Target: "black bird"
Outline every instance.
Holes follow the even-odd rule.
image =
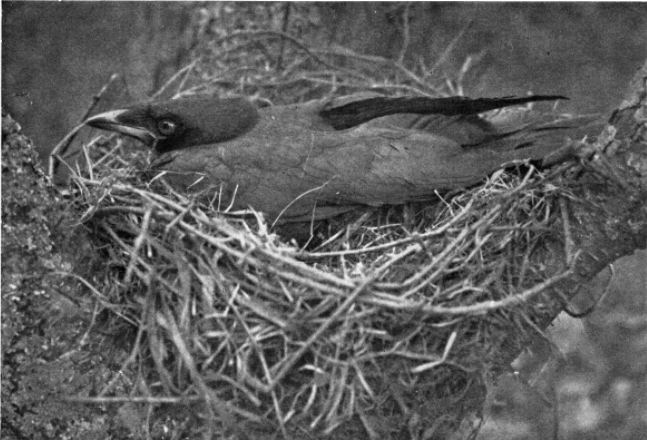
[[[327,218],[362,205],[375,206],[433,199],[435,191],[465,187],[477,183],[504,164],[516,160],[538,160],[562,146],[564,141],[563,125],[552,123],[495,123],[479,115],[487,111],[538,101],[567,99],[561,96],[536,96],[470,99],[463,97],[436,98],[420,97],[388,97],[363,94],[291,105],[258,108],[244,98],[191,98],[145,103],[96,115],[85,121],[88,125],[133,136],[153,148],[151,168],[166,171],[166,179],[175,186],[192,192],[207,191],[211,197],[218,193],[221,208],[245,209],[251,207],[280,222]]]

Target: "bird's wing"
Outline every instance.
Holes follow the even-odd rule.
[[[421,113],[400,112],[378,117],[365,122],[370,127],[419,130],[453,139],[460,144],[474,144],[482,141],[498,131],[495,126],[477,114],[461,115],[445,115],[441,113]],[[314,108],[313,114],[324,121],[318,125],[330,129],[334,129],[332,125],[340,127],[351,124],[350,118],[342,120],[347,109],[366,106],[370,109],[365,112],[372,111],[377,112],[375,102],[384,100],[388,101],[392,99],[376,93],[367,92],[339,97],[335,97],[324,101]],[[436,98],[431,98],[432,105],[437,106],[438,102]],[[414,108],[403,106],[408,111],[414,111]],[[436,107],[426,107],[431,110]],[[339,114],[334,113],[339,110]]]
[[[481,98],[474,99],[463,97],[434,98],[426,97],[388,97],[380,96],[361,99],[354,99],[346,103],[335,100],[325,102],[318,115],[336,130],[342,130],[354,127],[380,117],[399,114],[441,115],[449,117],[474,115],[496,109],[533,102],[563,99],[568,99],[557,95],[535,95],[524,97]]]
[[[377,206],[387,204],[397,204],[434,198],[434,190],[445,190],[468,186],[476,183],[505,163],[518,159],[529,159],[532,152],[497,147],[491,148],[466,149],[450,138],[420,131],[370,127],[361,127],[338,138],[340,142],[332,148],[322,149],[318,157],[310,157],[310,161],[304,164],[301,171],[302,181],[312,187],[321,187],[316,193],[319,205],[334,204],[353,204]],[[331,134],[330,143],[334,142]]]

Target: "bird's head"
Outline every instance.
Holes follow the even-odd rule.
[[[243,98],[219,99],[211,97],[207,98],[189,98],[140,104],[99,114],[88,119],[84,122],[92,127],[121,133],[138,139],[148,146],[153,147],[157,153],[226,141],[241,135],[252,129],[258,121],[259,115],[255,106]]]

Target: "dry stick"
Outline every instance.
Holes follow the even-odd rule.
[[[176,90],[176,95],[180,94],[189,78],[191,73],[193,69],[197,63],[197,59],[190,63],[187,67],[186,72]]]
[[[100,292],[91,283],[81,276],[70,272],[60,271],[53,271],[52,273],[57,275],[68,276],[72,277],[76,279],[86,286],[94,295],[104,303],[108,303],[108,299]]]
[[[268,35],[282,38],[295,44],[309,57],[331,69],[329,74],[336,76],[340,73],[344,73],[349,76],[362,78],[365,83],[356,85],[357,88],[366,88],[366,82],[375,83],[379,81],[360,75],[357,71],[341,71],[315,55],[313,50],[308,49],[307,45],[294,37],[277,31],[243,31],[226,36],[219,41],[224,42],[237,36],[248,37],[260,37]],[[403,72],[408,76],[416,81],[419,85],[423,85],[428,88],[423,81],[414,74],[399,64],[387,59],[378,57],[362,57],[359,55],[355,55],[356,58],[376,63],[384,64],[388,64]],[[430,95],[422,90],[414,88],[410,86],[399,86],[395,85],[394,87],[404,88],[417,93],[429,96],[435,96],[439,94],[445,94],[439,90],[435,90],[435,95]],[[256,84],[257,87],[269,86],[276,87],[283,85],[280,81],[273,81],[265,84]],[[298,78],[291,81],[297,81],[305,79],[313,81],[312,75],[308,74],[302,78]],[[334,55],[340,55],[340,51],[330,52]],[[347,52],[343,56],[350,56]],[[325,84],[332,84],[326,80]],[[347,87],[352,85],[344,84]],[[227,53],[232,50],[226,50]]]
[[[575,244],[571,232],[569,215],[568,204],[566,197],[560,197],[559,200],[560,211],[562,219],[564,234],[564,244],[565,248],[564,250],[566,258],[566,263],[570,265],[572,260],[573,255],[573,251]]]
[[[345,280],[327,272],[323,272],[290,257],[272,253],[262,247],[258,247],[256,250],[264,254],[301,272],[304,276],[330,282],[340,287],[351,288],[356,285],[350,280]],[[237,250],[228,246],[221,240],[219,240],[183,221],[178,224],[186,230],[203,238],[210,243],[229,254],[246,260],[260,267],[268,266],[268,263],[262,262],[257,258],[251,257],[245,252]],[[321,285],[317,282],[307,278],[302,278],[295,274],[290,274],[276,270],[277,274],[287,279],[309,284],[313,283],[331,293],[343,296],[344,292],[331,286]],[[272,264],[266,269],[273,270]]]
[[[473,200],[470,200],[468,203],[456,216],[452,217],[451,221],[440,227],[424,233],[418,233],[406,238],[389,243],[358,249],[352,249],[341,251],[319,252],[303,252],[297,255],[298,258],[306,260],[324,258],[334,256],[344,256],[368,253],[373,252],[382,252],[391,248],[422,240],[443,234],[451,227],[469,213],[473,204]]]
[[[153,272],[151,266],[146,263],[141,257],[136,254],[132,253],[132,248],[125,243],[118,235],[105,221],[101,221],[100,225],[123,250],[131,255],[131,258],[136,258],[137,262],[149,273]],[[143,273],[134,265],[132,267],[132,271],[137,274],[138,277],[148,283],[147,276]],[[161,283],[172,291],[175,289],[163,278],[159,278],[159,282]]]
[[[475,56],[467,56],[464,61],[455,82],[456,87],[453,87],[453,83],[451,88],[455,90],[455,94],[460,96],[464,96],[464,89],[463,84],[465,77],[469,71],[475,63],[480,61],[486,51],[484,50]],[[451,83],[448,78],[447,82]],[[476,58],[476,62],[474,61]]]
[[[375,211],[371,210],[366,212],[358,219],[352,224],[348,226],[344,229],[339,230],[325,241],[317,246],[315,249],[323,249],[332,244],[342,235],[344,235],[348,232],[349,228],[358,229],[371,215]],[[321,255],[321,252],[309,252],[305,250],[306,245],[301,247],[299,253],[299,257],[302,258],[303,254],[307,256],[302,259],[307,259],[309,255]]]
[[[106,308],[111,308],[108,299],[86,280],[82,277],[75,274],[59,271],[54,271],[53,274],[57,274],[65,276],[71,276],[75,278],[79,281],[83,283],[93,294],[97,296],[97,301],[102,303]],[[128,317],[114,310],[112,311],[119,316],[123,320],[133,325],[137,325],[139,324]]]
[[[397,61],[377,56],[359,54],[347,48],[336,48],[331,50],[329,49],[318,50],[315,52],[344,56],[377,63],[385,64],[395,68],[404,74],[417,85],[425,89],[432,90],[436,95],[445,96],[448,94],[442,92],[438,89],[433,87],[413,72]],[[426,93],[423,93],[428,96],[433,96]]]
[[[84,143],[83,142],[82,148],[83,156],[85,160],[89,177],[92,180],[94,180],[94,172],[89,149],[90,151],[91,145]]]
[[[450,261],[448,257],[449,253],[447,252],[449,249],[453,250],[459,241],[466,235],[464,231],[472,232],[480,227],[477,223],[474,227],[467,227],[460,236],[456,238],[453,242],[444,249],[442,253],[429,264],[428,269],[432,269],[437,266],[438,266],[434,272],[405,293],[401,295],[401,298],[405,298],[420,290],[432,282],[442,271]],[[464,259],[467,261],[471,260],[471,255],[478,251],[488,236],[481,238],[481,244],[477,243],[477,247],[473,250],[471,254]],[[422,276],[428,271],[427,269],[420,272]],[[438,264],[441,260],[445,259],[444,263],[440,265]],[[413,278],[421,279],[419,278],[417,273]],[[468,240],[468,242],[474,241],[473,237]],[[491,216],[489,220],[493,221],[495,219]],[[379,288],[382,286],[375,286]]]
[[[113,74],[96,95],[94,95],[90,106],[79,123],[79,125],[71,130],[55,147],[50,154],[49,159],[48,174],[50,179],[52,179],[57,169],[57,165],[61,160],[61,156],[65,155],[69,146],[76,135],[84,125],[84,122],[98,104],[100,100],[106,92],[113,81],[117,79],[119,75],[117,74]]]
[[[168,87],[180,77],[180,76],[185,75],[179,87],[183,86],[192,70],[196,65],[198,60],[197,59],[192,62],[179,70],[153,95],[150,99],[153,100],[157,99],[160,95],[164,93]]]
[[[234,379],[228,376],[215,371],[210,371],[210,374],[214,374],[212,375],[219,380],[226,382],[234,388],[240,390],[251,403],[258,408],[263,404],[260,399],[254,395],[252,391],[246,388],[240,383]]]
[[[138,332],[135,339],[135,343],[128,358],[123,362],[119,370],[119,374],[127,368],[129,364],[133,363],[137,358],[139,351],[140,342],[143,335],[144,327],[143,325],[138,325]],[[98,399],[102,399],[105,394],[115,385],[120,376],[116,375],[98,394]],[[73,276],[81,281],[97,295],[102,301],[106,301],[102,294],[99,292],[83,278],[74,274],[65,274]],[[121,316],[124,319],[134,325],[138,324],[125,317]],[[73,397],[68,397],[67,400],[80,401]],[[99,404],[104,402],[95,402]]]
[[[153,207],[149,206],[146,210],[142,221],[142,225],[140,229],[140,232],[136,239],[130,252],[130,260],[128,265],[126,271],[123,281],[125,284],[129,284],[132,276],[133,270],[139,258],[138,254],[139,250],[144,243],[144,241],[148,239],[148,231],[150,223]]]
[[[435,98],[439,96],[445,96],[448,94],[436,91],[432,94],[410,85],[402,84],[390,84],[386,83],[382,84],[376,84],[374,81],[371,85],[371,90],[401,90],[428,97]],[[341,84],[337,82],[321,78],[322,79],[314,78],[304,78],[315,84],[320,84],[332,86],[337,86],[341,85],[346,88],[353,88],[365,91],[367,89],[367,85],[362,83],[352,83],[346,82]]]
[[[204,396],[183,396],[179,397],[167,396],[136,396],[114,397],[96,397],[74,396],[66,396],[60,400],[71,402],[101,404],[128,403],[170,404],[181,403],[199,402],[206,400]],[[265,419],[257,415],[234,406],[226,402],[224,402],[227,409],[252,421],[258,423],[264,423]]]
[[[265,30],[259,31],[243,31],[233,32],[228,35],[217,40],[215,44],[220,44],[239,37],[247,37],[251,38],[256,37],[275,37],[284,39],[292,43],[318,63],[332,70],[340,71],[337,67],[329,63],[318,56],[314,52],[309,49],[308,45],[296,38],[284,32]]]
[[[518,294],[509,296],[501,300],[496,301],[492,300],[465,306],[448,307],[434,306],[426,304],[422,301],[405,303],[401,301],[396,302],[389,300],[385,300],[374,297],[368,297],[362,300],[370,304],[395,310],[399,310],[418,311],[432,315],[446,315],[453,316],[482,314],[504,308],[524,302],[570,276],[574,273],[574,269],[570,269]]]
[[[117,382],[120,377],[123,373],[122,372],[126,370],[131,363],[134,363],[139,355],[139,350],[145,327],[144,325],[138,325],[138,330],[133,347],[130,354],[126,360],[122,364],[117,375],[98,393],[98,398],[103,398],[114,386]]]
[[[354,283],[350,280],[343,279],[329,273],[321,271],[287,256],[273,254],[261,246],[256,249],[263,254],[299,270],[305,277],[277,269],[272,265],[261,261],[245,252],[234,249],[224,244],[222,240],[214,237],[182,221],[180,226],[192,233],[203,238],[228,254],[243,259],[256,266],[261,267],[265,266],[269,270],[287,280],[305,285],[317,290],[327,292],[338,296],[345,295],[344,291],[314,280],[326,281],[342,287],[353,287]],[[139,194],[168,204],[179,211],[184,212],[186,208],[172,202],[162,196],[144,191],[135,189]],[[476,227],[489,220],[494,213],[491,213],[472,227]],[[467,205],[456,217],[460,218],[468,212],[471,205]],[[445,231],[455,221],[453,221],[439,229]],[[415,283],[416,279],[410,279],[407,284]],[[439,231],[431,231],[430,234],[435,235]],[[133,212],[132,207],[128,211]],[[462,236],[466,234],[465,230]]]
[[[157,397],[149,396],[142,396],[138,397],[134,396],[116,397],[96,397],[74,396],[64,397],[63,400],[67,401],[83,403],[105,404],[116,403],[147,403],[156,404],[171,403],[169,404],[178,403],[185,403],[205,400],[202,396],[173,397],[167,396],[161,396]]]
[[[95,169],[96,168],[105,161],[109,158],[115,159],[114,158],[114,153],[122,147],[122,143],[121,139],[117,139],[116,145],[114,147],[95,162],[91,164],[91,169]],[[89,146],[93,145],[98,138],[97,138],[91,142]],[[109,164],[105,166],[110,166]]]
[[[438,276],[444,272],[447,266],[452,260],[451,256],[457,254],[474,240],[472,236],[465,243],[460,243],[474,230],[465,229],[459,236],[444,248],[442,252],[429,263],[420,273],[413,276],[403,283],[403,289],[405,284],[408,286],[413,285],[410,289],[400,294],[401,299],[405,299],[413,295],[431,284]]]
[[[94,305],[92,313],[92,317],[88,325],[86,330],[79,340],[78,347],[85,347],[88,341],[90,334],[95,327],[96,320],[99,313],[99,307],[100,301],[95,299]]]
[[[402,288],[411,286],[417,283],[436,267],[436,265],[450,254],[460,243],[463,240],[471,233],[479,228],[492,222],[500,215],[501,205],[497,205],[489,213],[476,223],[470,225],[462,230],[461,232],[451,243],[444,247],[443,251],[430,262],[425,268],[401,283],[396,284],[390,283],[385,283],[379,286],[382,288]],[[409,294],[413,292],[408,292]]]
[[[443,354],[440,358],[427,363],[425,363],[411,369],[411,372],[415,374],[423,372],[434,368],[445,363],[453,346],[457,336],[457,332],[453,331],[450,335],[445,347]]]
[[[236,307],[232,307],[233,312],[237,317],[240,323],[247,334],[249,340],[253,348],[256,352],[257,356],[261,363],[265,377],[268,382],[271,380],[271,376],[270,369],[263,353],[263,351],[257,342],[252,333],[244,318]],[[254,380],[254,384],[263,386],[271,395],[274,406],[274,410],[282,433],[284,438],[288,438],[284,420],[275,389],[268,388],[258,381]],[[236,298],[237,302],[240,296],[239,294]]]
[[[239,434],[240,429],[235,423],[232,416],[227,412],[230,406],[225,404],[218,396],[207,387],[198,371],[192,356],[186,345],[176,321],[173,316],[167,309],[165,315],[166,317],[162,322],[160,314],[156,317],[159,324],[167,330],[170,334],[171,339],[178,351],[180,356],[183,360],[193,380],[195,380],[207,403],[208,410],[212,421],[216,419],[213,410],[217,412],[220,417],[221,422],[228,428]]]
[[[93,96],[91,104],[84,115],[78,123],[83,123],[87,119],[98,104],[103,96],[105,94],[109,87],[119,76],[117,73],[114,73],[104,85],[97,94]]]
[[[461,29],[458,33],[446,47],[442,53],[437,59],[433,66],[431,67],[430,71],[433,72],[443,63],[448,56],[454,49],[458,42],[463,36],[466,32],[471,26],[474,20],[470,20]]]
[[[284,11],[282,27],[282,33],[287,34],[291,9],[291,5],[289,1],[284,4]],[[280,50],[277,62],[276,71],[283,71],[283,65],[282,67],[283,62],[285,47],[285,40],[281,40]]]
[[[402,46],[399,53],[398,60],[399,65],[404,63],[404,59],[410,43],[410,29],[409,14],[411,3],[406,3],[403,14],[403,41]]]
[[[55,172],[56,174],[58,164],[62,162],[65,163],[61,157],[62,154],[65,154],[70,144],[75,137],[78,132],[84,127],[84,124],[80,124],[72,129],[55,147],[51,152],[49,156],[48,173],[48,177],[53,180]]]
[[[340,404],[345,393],[344,392],[347,387],[347,381],[349,369],[349,365],[347,363],[343,363],[341,367],[342,371],[341,377],[334,381],[337,387],[336,393],[331,406],[328,410],[328,415],[326,416],[326,420],[330,425],[328,429],[334,428],[334,424],[331,424]],[[324,411],[322,414],[326,413]]]
[[[328,329],[346,310],[371,283],[378,279],[387,268],[411,253],[419,249],[419,245],[415,244],[396,256],[368,276],[348,297],[335,311],[308,339],[292,356],[281,368],[274,378],[273,383],[269,384],[273,390],[276,386],[310,347],[316,341],[325,333]]]
[[[291,281],[308,285],[316,289],[337,295],[344,295],[344,291],[315,281],[311,278],[327,281],[346,288],[355,286],[352,281],[342,279],[328,273],[316,269],[292,258],[272,253],[261,247],[255,248],[260,252],[292,267],[304,273],[304,277],[278,270],[268,263],[251,256],[246,252],[240,251],[230,247],[225,244],[230,238],[222,240],[212,236],[181,220],[178,225],[189,232],[201,237],[213,245],[227,253],[260,267],[264,267]],[[142,214],[146,212],[142,208],[122,207],[101,208],[101,213],[117,212],[119,211]],[[168,202],[173,207],[183,211],[183,207],[170,201],[159,195],[131,188],[142,195],[151,196],[151,199]],[[218,225],[222,230],[228,229],[231,234],[233,228],[224,222]],[[114,185],[122,189],[129,187],[126,185]],[[203,220],[210,221],[205,216]],[[113,238],[118,239],[115,233]],[[129,249],[124,243],[125,249]],[[157,215],[161,213],[153,213]]]
[[[291,258],[273,254],[260,247],[259,250],[270,257],[278,259],[282,262],[306,271],[309,275],[314,276],[320,279],[322,276],[328,281],[332,281],[336,284],[346,287],[351,287],[353,283],[339,278],[333,275],[320,271]],[[238,251],[222,244],[222,240],[218,240],[206,234],[202,231],[196,229],[182,222],[182,226],[187,228],[192,232],[203,237],[213,244],[230,254],[243,258],[250,259],[249,255],[244,252]],[[176,204],[161,196],[144,191],[138,190],[136,192],[169,204],[178,210],[185,212],[186,208]],[[343,291],[338,291],[328,286],[306,279],[305,283],[311,287],[323,290],[338,295],[343,295]],[[280,271],[276,271],[276,273],[291,281],[300,282],[304,282],[304,278],[291,274],[285,274]],[[490,220],[490,216],[494,213],[492,213],[472,227],[476,227],[482,223]],[[249,261],[256,265],[267,265],[256,259]],[[461,217],[468,211],[469,205],[456,217]],[[410,285],[416,280],[408,280]],[[445,230],[444,226],[441,230]]]
[[[324,188],[329,183],[338,176],[335,175],[329,179],[321,185],[310,189],[302,193],[291,201],[289,204],[282,209],[272,224],[271,227],[275,226],[283,214],[295,203],[301,198],[313,192],[318,191]]]
[[[329,390],[322,409],[319,414],[309,425],[310,429],[315,429],[324,416],[329,426],[322,432],[326,435],[333,431],[339,423],[339,419],[336,423],[332,423],[337,409],[344,394],[344,390],[346,387],[346,382],[348,374],[348,365],[343,363],[342,370],[342,376],[336,380],[330,382]]]

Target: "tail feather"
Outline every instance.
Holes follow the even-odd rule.
[[[505,151],[509,151],[513,159],[523,159],[540,160],[547,157],[565,145],[568,139],[580,139],[591,133],[599,132],[598,126],[600,122],[598,116],[558,116],[548,114],[540,116],[540,119],[517,126],[512,129],[508,126],[509,131],[502,131],[488,140],[475,145],[463,145],[467,148],[490,148]]]
[[[357,100],[343,105],[336,104],[334,101],[325,106],[319,113],[332,127],[338,130],[348,129],[380,117],[404,113],[415,114],[453,116],[468,116],[506,107],[520,105],[532,102],[569,99],[559,95],[536,95],[524,97],[481,98],[474,99],[463,97],[433,98],[425,97],[375,97]]]

